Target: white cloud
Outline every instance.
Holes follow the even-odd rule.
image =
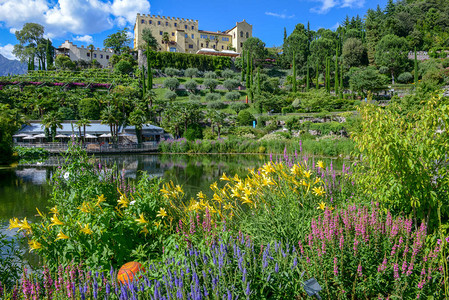
[[[365,2],[365,0],[343,0],[343,2],[341,6],[342,7],[356,8],[360,8],[364,6]]]
[[[317,7],[313,7],[310,11],[321,14],[325,14],[335,7],[344,8],[348,7],[349,8],[358,8],[363,7],[364,3],[365,5],[365,0],[312,0],[312,1],[321,3],[321,5]]]
[[[295,16],[294,14],[289,16],[285,14],[280,14],[272,12],[265,12],[265,15],[271,16],[283,19],[290,19],[294,17]]]
[[[115,0],[104,2],[97,0],[0,0],[0,22],[4,23],[12,32],[14,28],[21,28],[25,22],[33,22],[41,24],[45,27],[46,34],[51,37],[58,37],[63,36],[68,32],[79,35],[88,35],[104,31],[113,28],[114,24],[120,27],[132,27],[136,17],[137,13],[149,13],[150,8],[150,4],[148,0]]]
[[[17,59],[12,53],[14,46],[12,44],[8,44],[4,46],[0,46],[0,54],[7,58],[8,59],[13,60]]]
[[[85,36],[77,36],[73,38],[75,41],[79,41],[87,44],[93,44],[93,40],[92,36],[88,35],[83,35]]]
[[[338,29],[338,27],[341,25],[338,21],[337,23],[330,28],[330,29],[334,31]]]

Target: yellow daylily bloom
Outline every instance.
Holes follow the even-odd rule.
[[[326,203],[324,202],[322,202],[317,205],[320,205],[316,208],[319,209],[324,210],[326,207]]]
[[[157,221],[156,223],[156,221],[153,223],[158,229],[161,224],[161,221]]]
[[[315,177],[314,185],[322,181],[321,180],[321,179],[317,177],[316,179]]]
[[[225,204],[223,208],[227,210],[229,209],[233,209],[235,207],[230,203],[226,203],[228,204]]]
[[[9,220],[9,225],[8,229],[11,230],[15,228],[20,228],[20,222],[18,218],[14,218]]]
[[[197,195],[198,198],[201,199],[205,199],[206,196],[201,190]]]
[[[93,234],[93,232],[89,227],[89,222],[87,225],[86,223],[83,227],[82,225],[80,231],[84,233],[85,234],[89,235]]]
[[[317,163],[317,166],[322,169],[326,168],[325,167],[323,161],[319,160]]]
[[[135,221],[139,224],[145,224],[149,222],[146,220],[145,219],[143,213],[140,214],[138,219],[135,219]]]
[[[146,236],[148,233],[149,235],[149,232],[147,228],[145,227],[139,232],[142,233]]]
[[[31,227],[26,219],[26,216],[22,221],[20,225],[20,227],[19,231],[23,230],[27,232],[27,233],[31,232]]]
[[[117,201],[119,206],[121,206],[121,208],[129,207],[128,206],[129,202],[126,196],[122,195],[121,195],[118,201]]]
[[[88,203],[85,201],[84,200],[82,204],[79,208],[78,206],[78,209],[85,213],[89,213],[92,210],[89,204],[90,203]]]
[[[43,219],[44,217],[44,216],[36,206],[36,209],[40,217],[41,216]]]
[[[310,178],[310,177],[312,173],[312,171],[310,170],[306,171],[303,172],[305,173],[303,173],[306,178]]]
[[[301,166],[297,164],[295,164],[290,170],[291,174],[297,176],[299,176],[300,175],[302,170],[301,171]]]
[[[57,235],[57,239],[56,237],[55,241],[63,239],[69,239],[69,236],[65,235],[62,231],[62,229]]]
[[[163,218],[167,216],[168,216],[167,213],[164,208],[160,208],[160,210],[159,210],[157,215],[155,216]]]
[[[225,181],[232,181],[227,177],[226,173],[223,173],[222,178],[221,176],[220,180]]]
[[[210,185],[210,189],[214,190],[218,189],[217,182],[214,182],[214,183]]]
[[[106,201],[106,199],[103,194],[97,197],[97,201],[96,206],[100,206],[100,204]]]
[[[59,213],[56,206],[54,206],[54,207],[50,209],[50,212],[54,214],[58,214]]]
[[[65,224],[57,218],[59,217],[55,214],[54,215],[51,219],[52,224],[51,222],[50,226],[63,225]]]
[[[176,191],[176,192],[184,194],[182,193],[184,193],[182,187],[180,185],[176,185],[175,189]]]
[[[31,251],[36,250],[42,248],[42,247],[41,243],[40,243],[35,240],[30,240],[28,243],[30,248],[30,252],[33,252]]]
[[[323,196],[321,195],[325,194],[325,191],[322,186],[318,187],[314,187],[312,190],[314,194],[318,196]]]

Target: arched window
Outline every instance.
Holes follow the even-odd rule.
[[[249,38],[249,34],[250,33],[246,32],[246,38]]]
[[[243,31],[240,31],[240,37],[243,37]]]

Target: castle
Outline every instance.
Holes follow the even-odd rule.
[[[60,46],[61,47],[56,48],[56,55],[62,54],[67,56],[73,61],[79,61],[83,60],[87,62],[94,60],[100,63],[100,65],[104,68],[108,67],[109,60],[114,53],[112,49],[107,49],[93,48],[92,50],[88,48],[83,45],[80,47],[67,40]]]
[[[215,32],[211,31],[199,30],[198,20],[168,17],[156,15],[147,15],[138,13],[134,27],[134,49],[136,50],[145,44],[142,38],[142,34],[144,29],[148,28],[156,39],[158,43],[158,51],[165,51],[187,53],[195,53],[204,48],[211,48],[219,51],[228,50],[233,50],[241,54],[243,43],[250,37],[252,37],[252,26],[245,21],[239,22],[231,29],[221,32],[219,31]]]

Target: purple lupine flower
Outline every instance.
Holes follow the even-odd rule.
[[[251,294],[250,287],[250,282],[248,282],[247,285],[245,293],[249,299],[250,292]]]
[[[277,261],[275,267],[275,272],[278,273],[279,271],[279,266]]]

